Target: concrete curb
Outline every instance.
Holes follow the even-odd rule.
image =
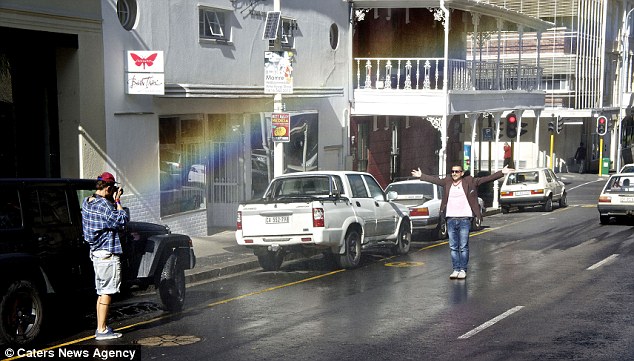
[[[211,280],[217,278],[260,268],[259,262],[254,255],[252,259],[246,259],[221,263],[211,266],[204,266],[200,267],[196,266],[194,269],[185,271],[185,278],[186,284],[189,284],[198,282]]]

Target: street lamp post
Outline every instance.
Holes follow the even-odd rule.
[[[622,132],[623,120],[625,117],[625,109],[624,98],[626,90],[625,88],[626,84],[626,71],[629,66],[628,62],[629,44],[629,33],[630,31],[628,19],[634,9],[632,7],[627,13],[623,20],[622,49],[622,55],[620,83],[620,116],[617,144],[616,171],[620,171],[621,165],[622,139]]]

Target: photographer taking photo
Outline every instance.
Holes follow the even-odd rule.
[[[93,195],[85,198],[82,204],[82,222],[84,239],[90,246],[90,256],[93,263],[95,275],[95,285],[98,296],[96,308],[97,314],[97,328],[95,334],[96,340],[104,340],[122,337],[121,333],[114,332],[107,324],[107,317],[113,294],[119,293],[121,282],[121,270],[120,257],[122,250],[119,232],[129,220],[129,216],[121,204],[120,197],[123,193],[123,189],[116,186],[117,182],[112,174],[108,172],[104,172],[97,178],[96,191]]]

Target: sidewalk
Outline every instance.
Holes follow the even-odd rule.
[[[185,271],[186,281],[187,284],[202,281],[259,268],[258,260],[251,250],[237,244],[235,237],[235,231],[231,230],[221,230],[211,235],[202,237],[191,237],[196,257],[196,264],[194,268]]]

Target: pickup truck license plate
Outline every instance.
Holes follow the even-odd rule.
[[[530,191],[517,191],[513,193],[515,194],[513,195],[518,196],[523,196],[530,195]]]
[[[268,224],[274,224],[285,223],[289,223],[289,216],[277,216],[275,217],[266,217],[265,221],[267,225]]]

